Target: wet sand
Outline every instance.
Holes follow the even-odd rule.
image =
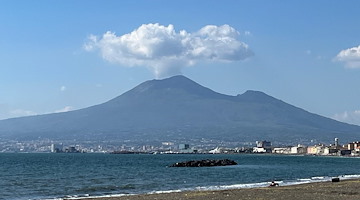
[[[306,184],[287,186],[243,189],[225,190],[217,191],[194,191],[160,194],[151,194],[116,197],[111,197],[95,198],[90,200],[267,200],[271,199],[282,200],[302,200],[306,199],[313,200],[360,200],[360,180],[343,180],[339,182],[327,182]]]

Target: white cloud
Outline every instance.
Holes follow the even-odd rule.
[[[5,104],[0,104],[0,120],[5,119],[19,117],[29,116],[36,115],[39,114],[33,111],[24,109],[16,108],[13,107],[9,105]]]
[[[57,110],[53,112],[41,112],[41,113],[29,110],[17,108],[15,108],[12,106],[5,104],[0,104],[0,120],[12,118],[21,117],[31,116],[38,115],[54,113],[66,112],[74,110],[75,109],[71,106],[65,106],[64,108]]]
[[[110,62],[119,64],[123,66],[145,66],[150,68],[157,77],[163,77],[180,74],[183,67],[193,65],[198,62],[205,61],[223,61],[227,62],[243,60],[253,55],[253,52],[249,49],[248,45],[239,40],[239,32],[229,25],[216,26],[212,25],[205,26],[198,31],[193,33],[189,33],[184,30],[176,32],[173,25],[164,26],[157,24],[144,24],[130,33],[118,36],[114,33],[109,31],[104,34],[100,38],[96,36],[92,35],[88,38],[88,42],[84,44],[84,49],[88,51],[99,50],[103,58]]]
[[[71,106],[66,106],[63,108],[55,111],[55,113],[57,113],[66,112],[74,110],[73,109],[73,107]]]
[[[354,111],[346,111],[342,113],[334,115],[333,119],[344,122],[357,125],[360,125],[360,110],[356,110]]]
[[[336,57],[333,59],[336,61],[344,62],[345,63],[345,67],[350,68],[360,68],[360,45],[356,47],[354,47],[340,51]]]
[[[9,111],[10,116],[14,117],[18,117],[27,116],[36,115],[37,113],[33,111],[21,109],[17,109]]]
[[[60,92],[61,90],[62,92],[66,90],[67,89],[66,86],[61,86],[60,88]]]

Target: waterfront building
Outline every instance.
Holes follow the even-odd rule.
[[[349,150],[353,153],[350,154],[354,156],[359,156],[360,154],[360,142],[358,141],[354,142],[353,142],[346,144],[348,145],[343,145],[348,148],[346,149]]]
[[[65,149],[65,153],[79,153],[79,151],[73,146],[71,146]]]
[[[324,152],[325,146],[322,144],[318,144],[320,145],[311,146],[307,147],[307,154],[316,155],[320,155],[324,154]]]
[[[306,154],[307,152],[307,148],[305,146],[299,145],[297,146],[291,147],[291,149],[290,153],[293,154]]]
[[[291,148],[289,147],[275,147],[277,148],[273,148],[272,153],[279,154],[290,154],[291,152]]]
[[[354,151],[359,150],[360,150],[360,142],[358,141],[350,143],[347,145],[347,149],[352,151],[356,150]]]
[[[185,150],[190,148],[190,145],[188,144],[179,144],[179,150]]]
[[[272,151],[271,142],[269,141],[264,140],[266,141],[256,141],[256,147],[253,148],[253,152],[256,153],[271,153]]]
[[[256,141],[256,147],[261,148],[271,148],[271,146],[272,146],[270,141],[268,141],[264,140],[266,141]]]
[[[347,149],[343,149],[339,151],[338,154],[340,156],[342,156],[351,155],[352,151]]]
[[[253,153],[271,153],[271,149],[267,148],[259,147],[254,147],[253,149]]]
[[[179,144],[179,153],[194,153],[194,150],[190,148],[190,145],[188,144]]]
[[[324,150],[323,155],[337,155],[339,151],[339,149],[335,147],[325,147]]]
[[[337,138],[335,138],[335,147],[339,147],[340,146],[339,143],[339,139]]]
[[[63,151],[63,144],[61,143],[59,144],[51,144],[50,151],[53,153],[58,153]]]

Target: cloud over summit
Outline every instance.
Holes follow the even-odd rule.
[[[360,68],[360,45],[356,47],[354,47],[340,51],[336,57],[335,58],[336,61],[339,61],[344,62],[346,67],[351,68]]]
[[[130,33],[118,36],[114,33],[109,31],[105,33],[100,37],[92,35],[88,38],[88,42],[84,44],[84,49],[88,51],[99,50],[103,58],[110,62],[119,64],[123,66],[141,66],[148,67],[154,72],[155,76],[159,78],[173,75],[180,74],[183,67],[193,65],[199,62],[204,62],[223,61],[227,62],[243,60],[253,55],[253,52],[249,49],[248,45],[238,39],[240,35],[238,31],[228,25],[217,26],[213,25],[207,25],[196,32],[190,33],[184,30],[177,32],[172,24],[165,26],[157,24],[144,24],[139,27]]]

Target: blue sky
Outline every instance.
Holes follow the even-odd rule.
[[[360,2],[355,0],[341,1],[326,0],[278,1],[257,0],[238,1],[148,1],[118,1],[82,0],[46,1],[40,0],[34,1],[2,0],[0,6],[0,119],[22,116],[74,110],[105,102],[149,79],[160,78],[180,73],[207,87],[224,94],[235,95],[243,93],[247,90],[258,90],[311,112],[350,123],[360,124],[360,14],[358,10]],[[153,31],[150,39],[165,38],[167,42],[160,46],[150,44],[146,37],[135,41],[134,34],[148,33]],[[110,43],[129,36],[125,43]],[[183,46],[174,43],[170,37],[174,36],[177,42],[181,41]],[[109,54],[109,49],[115,49],[118,54]],[[113,40],[106,40],[106,36],[111,36]],[[223,45],[223,37],[228,42]],[[133,43],[138,46],[129,48]]]

